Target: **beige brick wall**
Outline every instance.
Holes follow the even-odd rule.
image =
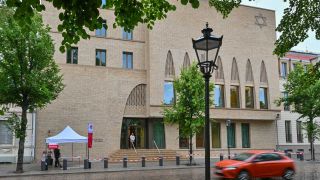
[[[86,135],[87,123],[92,122],[94,126],[94,138],[99,140],[93,143],[92,157],[103,157],[120,148],[120,139],[121,127],[126,101],[130,93],[135,86],[142,83],[147,85],[147,117],[162,117],[163,84],[165,79],[165,64],[168,50],[172,52],[176,76],[179,75],[185,53],[188,52],[191,60],[195,61],[195,54],[192,48],[191,38],[198,38],[207,21],[213,29],[215,35],[224,35],[223,45],[219,54],[221,57],[224,71],[226,95],[226,109],[211,109],[211,118],[227,120],[231,119],[239,123],[243,121],[250,122],[251,126],[252,147],[260,149],[274,147],[275,143],[274,122],[275,117],[279,110],[272,102],[279,96],[278,65],[276,57],[272,53],[276,36],[275,31],[275,15],[273,11],[241,6],[233,11],[227,19],[223,19],[213,8],[209,8],[205,1],[196,11],[188,6],[182,6],[176,1],[171,1],[178,6],[176,12],[170,12],[167,19],[157,22],[153,30],[147,30],[144,25],[139,25],[133,32],[133,41],[122,40],[122,32],[120,28],[113,29],[112,24],[114,17],[112,10],[100,10],[103,17],[108,17],[108,23],[107,38],[98,38],[94,36],[95,32],[89,33],[92,35],[90,40],[81,40],[77,46],[79,50],[78,65],[66,64],[66,54],[58,51],[62,39],[56,28],[59,21],[57,11],[47,4],[47,10],[43,13],[44,21],[52,27],[52,37],[55,42],[56,51],[54,55],[55,60],[60,66],[64,75],[65,88],[58,98],[44,109],[38,111],[37,134],[37,153],[39,157],[41,151],[45,149],[44,140],[49,129],[53,135],[61,131],[67,124],[82,135]],[[230,109],[229,91],[231,74],[232,58],[236,58],[239,71],[240,83],[241,109]],[[246,65],[248,58],[251,62],[254,77],[255,99],[255,110],[246,110],[244,93]],[[260,70],[262,59],[265,63],[268,77],[269,103],[270,110],[259,110],[259,105]],[[178,131],[176,126],[165,125],[166,148],[171,149],[178,149]],[[95,48],[107,49],[107,67],[95,67]],[[122,51],[133,51],[133,70],[122,69]],[[255,24],[255,16],[261,14],[267,19],[267,26],[260,27]],[[84,146],[76,145],[74,154],[85,154]],[[70,148],[64,148],[63,153],[70,154]],[[237,144],[241,145],[241,139],[237,138]],[[223,135],[223,127],[222,132],[222,142],[226,142]],[[236,136],[241,136],[239,129]]]

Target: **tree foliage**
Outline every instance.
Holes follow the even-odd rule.
[[[58,27],[58,31],[62,33],[63,39],[60,49],[64,53],[65,48],[77,43],[81,38],[86,39],[91,38],[88,34],[87,30],[93,31],[102,27],[102,19],[99,13],[99,8],[108,8],[113,9],[116,18],[113,27],[121,26],[127,31],[133,29],[140,23],[146,24],[148,28],[152,28],[156,21],[166,18],[166,14],[170,11],[173,11],[177,8],[167,0],[105,0],[106,4],[102,6],[102,0],[64,0],[48,0],[56,8],[60,10],[59,18],[62,22]],[[284,10],[284,15],[279,25],[276,30],[282,34],[275,44],[276,46],[274,53],[280,56],[284,56],[292,47],[296,46],[299,42],[303,42],[308,36],[307,32],[311,30],[316,32],[316,38],[320,39],[320,0],[289,0],[289,7]],[[33,10],[40,12],[45,10],[45,6],[40,4],[40,0],[6,0],[8,7],[16,7],[15,17],[21,25],[29,24],[32,18],[35,14]],[[226,18],[232,11],[232,10],[240,5],[241,0],[209,0],[209,5],[214,8]],[[198,8],[200,4],[205,2],[198,0],[178,0],[184,5],[190,4],[194,8]],[[278,0],[282,2],[287,0]]]
[[[177,98],[175,102],[172,107],[165,107],[163,114],[165,122],[171,124],[178,124],[179,126],[180,137],[185,138],[189,138],[189,142],[190,154],[192,154],[192,137],[204,127],[205,96],[205,82],[203,77],[196,64],[194,63],[188,68],[182,70],[179,78],[174,81],[174,88]],[[192,156],[190,156],[190,165],[192,162]],[[212,92],[213,84],[211,84],[210,89]]]
[[[299,120],[301,118],[307,119],[307,121],[303,123],[303,127],[307,132],[308,138],[311,143],[311,149],[313,149],[313,144],[315,139],[320,139],[319,133],[320,131],[318,123],[313,121],[315,118],[320,116],[320,101],[319,97],[320,91],[320,70],[318,67],[310,65],[306,68],[299,64],[289,75],[287,81],[284,85],[285,92],[288,92],[288,97],[283,97],[276,101],[279,106],[282,102],[283,103],[288,106],[288,105],[292,105],[293,109],[292,111],[300,114]],[[314,159],[314,157],[311,158]]]
[[[54,47],[52,40],[49,34],[49,28],[44,26],[41,17],[37,13],[31,18],[29,23],[19,27],[17,20],[13,18],[15,11],[6,7],[0,7],[0,85],[0,104],[7,104],[11,103],[22,108],[22,112],[21,117],[17,118],[14,114],[13,118],[9,118],[9,125],[19,140],[18,160],[16,172],[23,172],[23,161],[24,145],[26,133],[27,117],[27,111],[32,111],[37,108],[42,108],[53,100],[57,98],[58,94],[63,90],[62,77],[59,73],[59,68],[53,59]]]

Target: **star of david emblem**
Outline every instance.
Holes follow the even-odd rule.
[[[257,15],[259,16],[255,16],[256,21],[255,24],[259,26],[261,29],[263,26],[267,26],[266,20],[268,19],[261,14]]]

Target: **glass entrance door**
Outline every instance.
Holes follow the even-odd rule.
[[[122,127],[121,132],[121,145],[120,143],[121,149],[125,149],[132,148],[132,145],[130,140],[130,136],[132,133],[135,137],[134,145],[136,149],[142,148],[146,148],[146,137],[145,133],[146,129],[146,125],[145,120],[141,119],[123,119]]]

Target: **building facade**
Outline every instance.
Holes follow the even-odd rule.
[[[303,130],[302,126],[302,122],[307,120],[302,118],[299,120],[300,114],[291,112],[292,108],[293,107],[281,105],[282,110],[279,117],[277,121],[278,132],[278,136],[277,145],[279,149],[284,150],[290,150],[294,152],[301,151],[306,152],[304,153],[309,154],[310,144],[307,137],[307,133]],[[287,81],[288,74],[295,69],[296,64],[301,64],[305,67],[310,64],[314,64],[320,61],[319,60],[320,54],[315,53],[294,51],[290,51],[282,58],[278,58],[279,70],[279,83],[280,91],[283,98],[289,95],[284,89],[284,85]],[[320,143],[317,139],[315,142],[315,152],[320,153],[319,147]],[[320,118],[317,118],[314,120],[320,122]]]
[[[11,104],[9,104],[5,106],[7,110],[4,115],[0,116],[0,163],[9,163],[7,162],[13,163],[17,162],[17,158],[19,143],[19,141],[9,129],[6,124],[6,120],[7,120],[11,113],[15,113],[20,116],[22,112],[21,108],[19,108]],[[28,112],[27,115],[28,122],[27,123],[26,134],[24,154],[24,162],[31,162],[34,160],[35,154],[35,122],[36,114],[34,113]],[[0,106],[0,108],[2,107],[4,106]]]
[[[175,99],[173,83],[174,79],[179,77],[180,71],[183,67],[188,67],[196,58],[192,45],[191,38],[198,38],[207,21],[213,29],[215,35],[224,35],[223,44],[220,51],[217,63],[219,68],[213,75],[210,82],[215,82],[215,106],[210,108],[211,127],[211,152],[213,156],[226,151],[228,136],[232,153],[250,149],[274,149],[276,142],[276,128],[275,119],[280,110],[273,102],[280,95],[276,56],[272,53],[276,39],[275,28],[275,12],[270,10],[241,6],[233,11],[227,19],[223,19],[214,9],[209,7],[207,2],[202,2],[198,9],[194,9],[189,6],[182,6],[178,1],[170,1],[177,6],[177,10],[169,13],[167,19],[157,22],[152,30],[147,29],[145,25],[140,25],[131,32],[126,32],[119,28],[111,28],[115,18],[113,10],[100,9],[101,14],[109,28],[107,30],[103,28],[90,33],[90,40],[82,40],[65,53],[58,52],[62,36],[56,29],[59,23],[58,12],[49,4],[45,2],[47,9],[43,14],[44,23],[51,25],[51,34],[56,46],[54,57],[59,65],[64,76],[65,89],[58,98],[44,109],[37,111],[37,157],[45,148],[44,139],[50,135],[54,135],[61,131],[67,124],[82,135],[87,135],[87,123],[93,123],[93,147],[90,151],[91,157],[104,157],[120,149],[125,149],[129,147],[129,135],[134,132],[136,139],[136,147],[146,149],[155,148],[155,143],[161,149],[171,149],[187,154],[187,139],[179,138],[179,130],[177,125],[164,124],[162,112],[164,108],[169,108]],[[204,155],[203,131],[195,136],[193,145],[197,154]],[[74,148],[76,154],[85,155],[85,145],[76,144]],[[61,154],[71,154],[71,145],[63,145]],[[231,120],[231,125],[227,134],[226,120]]]

